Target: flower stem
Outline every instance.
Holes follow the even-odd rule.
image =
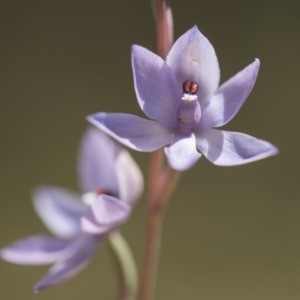
[[[136,297],[138,289],[138,278],[136,266],[133,256],[128,244],[119,231],[113,231],[109,236],[109,247],[116,264],[118,271],[120,279],[120,292],[118,298],[120,300],[134,300]]]
[[[151,202],[155,202],[157,200],[158,196],[158,185],[161,185],[162,179],[162,174],[161,176],[162,171],[162,167],[164,162],[164,154],[162,149],[159,149],[152,153],[152,154],[150,158],[149,181],[148,186],[148,194],[149,194],[148,198],[151,199]]]
[[[158,55],[165,59],[173,43],[173,22],[172,11],[168,1],[164,0],[155,0],[155,7],[157,27],[157,51]]]
[[[168,167],[162,176],[163,177],[156,187],[156,193],[150,193],[153,198],[149,197],[148,220],[147,227],[146,246],[143,269],[141,279],[138,300],[148,300],[152,299],[154,292],[160,246],[161,236],[161,231],[165,209],[172,193],[177,184],[179,177],[179,172],[178,172]]]
[[[162,224],[160,219],[160,221],[156,218],[149,217],[147,227],[146,248],[145,255],[143,263],[144,263],[143,268],[142,275],[140,283],[139,297],[137,298],[140,300],[148,300],[152,299],[154,293],[155,283],[155,279],[157,271],[158,260],[160,247],[161,228]]]

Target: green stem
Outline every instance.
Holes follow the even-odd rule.
[[[109,235],[108,244],[117,266],[119,272],[121,284],[121,289],[119,297],[120,300],[134,300],[136,297],[138,289],[138,277],[136,265],[133,256],[128,244],[119,231],[114,231]]]

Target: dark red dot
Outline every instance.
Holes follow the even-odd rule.
[[[197,83],[194,83],[196,82],[190,80],[186,80],[183,84],[183,90],[185,93],[194,94],[198,91],[198,87]]]

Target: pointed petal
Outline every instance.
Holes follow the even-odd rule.
[[[113,195],[130,204],[133,204],[141,194],[143,187],[143,179],[142,174],[138,166],[129,153],[117,142],[101,131],[94,127],[90,127],[87,131],[82,140],[79,158],[79,173],[82,189],[86,192],[95,191],[100,188],[103,189],[103,193]]]
[[[159,121],[165,125],[171,127],[176,127],[176,123],[174,117],[174,113],[176,102],[180,99],[181,93],[181,85],[178,86],[172,69],[166,64],[162,58],[148,50],[140,46],[134,45],[132,48],[132,65],[136,95],[141,108],[149,118]]]
[[[173,138],[172,143],[169,147],[165,147],[165,152],[168,162],[173,169],[180,171],[184,171],[192,167],[202,155],[198,151],[197,153],[195,135],[193,134],[183,134],[177,133]]]
[[[135,150],[143,152],[151,152],[160,148],[170,143],[171,137],[171,131],[156,121],[147,120],[133,115],[120,113],[99,113],[94,115],[88,116],[88,121],[123,144]]]
[[[93,256],[98,245],[99,241],[99,237],[91,235],[84,235],[74,240],[69,250],[70,254],[68,258],[57,262],[41,280],[35,285],[34,290],[36,292],[40,291],[46,288],[52,287],[60,284],[72,278],[76,275],[89,263]]]
[[[101,131],[96,128],[91,126],[83,136],[79,153],[79,175],[81,188],[85,192],[90,192],[95,191],[100,188],[104,190],[104,192],[114,195],[119,195],[119,191],[116,173],[113,167],[115,161],[121,150],[121,145]]]
[[[45,186],[41,186],[35,190],[33,194],[34,206],[38,214],[48,228],[52,232],[59,237],[68,239],[71,238],[78,233],[80,225],[80,217],[84,214],[86,210],[86,206],[80,202],[80,197],[76,194],[69,191],[65,189],[55,187]]]
[[[245,101],[252,90],[258,74],[260,62],[257,58],[254,62],[238,73],[227,81],[219,88],[214,96],[210,100],[207,106],[203,108],[201,119],[196,129],[201,131],[209,129],[213,127],[218,127],[223,125],[229,122],[237,113]]]
[[[81,222],[81,229],[85,232],[92,234],[102,234],[107,233],[121,224],[126,221],[129,216],[131,212],[130,206],[126,203],[116,198],[106,195],[102,194],[92,203],[89,209],[86,214],[82,217]]]
[[[205,155],[208,160],[217,165],[224,166],[231,166],[245,164],[274,155],[278,153],[278,149],[268,142],[242,133],[222,131],[214,129],[211,129],[196,135],[197,139],[197,148]]]
[[[119,198],[127,203],[132,206],[136,201],[141,194],[143,189],[144,185],[143,177],[141,171],[138,166],[129,153],[129,152],[124,149],[120,151],[115,161],[114,166],[118,182],[119,190]]]
[[[199,85],[198,96],[201,106],[210,99],[210,98],[217,89],[219,84],[220,74],[219,66],[215,51],[213,47],[207,39],[207,38],[203,36],[196,25],[184,34],[176,41],[166,59],[168,65],[171,67],[175,74],[179,85],[182,86],[183,82],[187,80],[195,81]]]
[[[70,242],[53,237],[44,235],[36,235],[32,236],[18,240],[7,246],[1,249],[1,258],[9,262],[18,264],[31,265],[36,265],[47,264],[52,263],[64,257],[64,250]]]

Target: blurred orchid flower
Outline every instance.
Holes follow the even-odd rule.
[[[213,129],[229,122],[237,113],[249,95],[255,83],[260,64],[258,59],[224,83],[219,88],[220,70],[214,48],[195,26],[177,40],[171,49],[165,61],[154,53],[140,46],[134,45],[132,49],[132,64],[135,90],[139,104],[144,113],[152,120],[147,120],[133,115],[120,113],[100,113],[89,116],[87,120],[125,145],[133,149],[144,152],[150,152],[165,146],[165,153],[170,166],[175,169],[181,171],[189,169],[203,155],[214,164],[222,166],[230,166],[248,163],[277,154],[277,148],[270,143],[242,133],[225,131]]]
[[[36,212],[54,236],[44,235],[36,235],[21,239],[9,245],[1,250],[1,256],[4,260],[14,263],[28,265],[54,264],[49,271],[33,288],[36,292],[48,287],[54,286],[64,282],[79,273],[91,260],[99,244],[106,239],[109,233],[126,221],[130,214],[132,206],[140,195],[143,188],[143,178],[139,168],[128,152],[116,142],[95,128],[89,128],[83,138],[79,154],[79,167],[80,183],[84,193],[83,197],[65,189],[47,186],[40,187],[33,192],[33,201]]]

